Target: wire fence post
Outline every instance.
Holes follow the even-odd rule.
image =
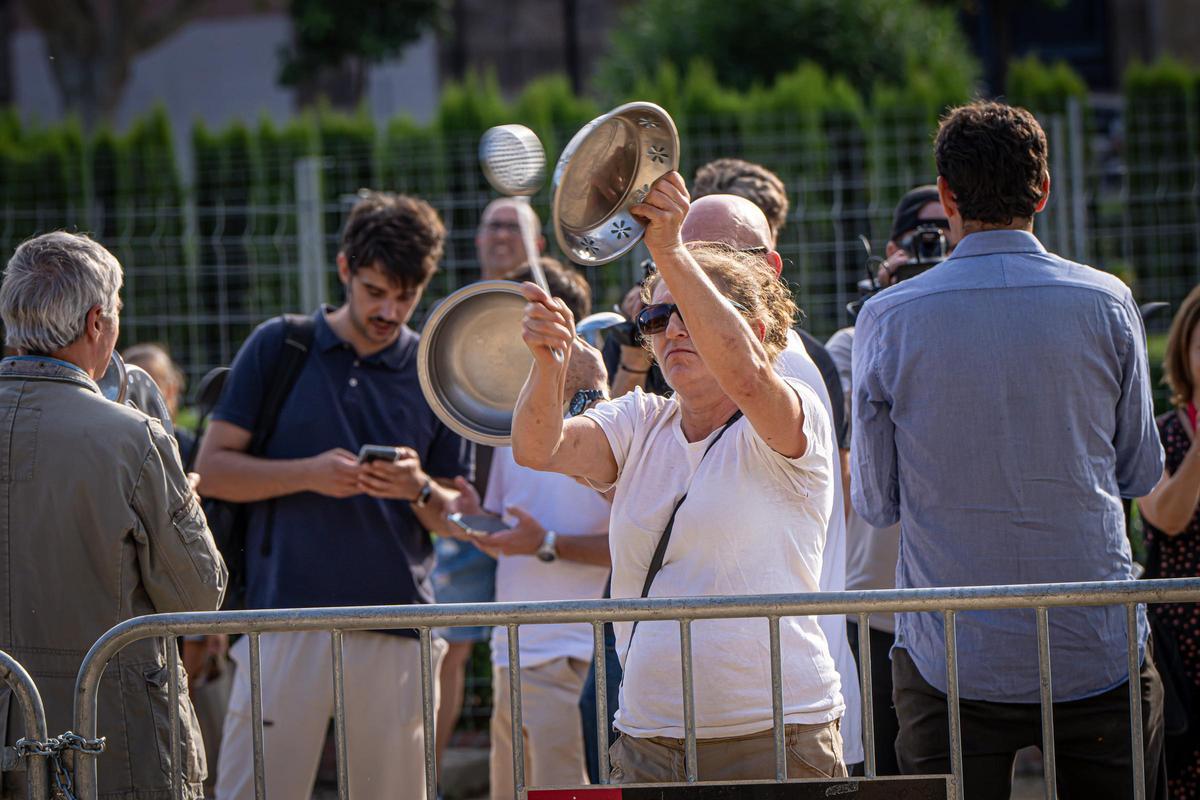
[[[295,167],[297,239],[298,249],[298,279],[302,309],[308,312],[326,302],[324,226],[321,186],[322,160],[314,155],[296,160]]]

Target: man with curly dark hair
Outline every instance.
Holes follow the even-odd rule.
[[[245,605],[251,608],[431,604],[434,552],[429,530],[445,530],[444,515],[457,496],[453,480],[471,473],[472,447],[438,421],[419,390],[416,357],[419,336],[406,325],[442,255],[445,230],[434,208],[419,198],[367,191],[352,209],[343,232],[336,268],[347,298],[341,307],[317,309],[310,317],[275,318],[262,324],[241,347],[197,458],[202,495],[248,505],[245,541]],[[425,797],[419,644],[415,631],[346,632],[343,641],[349,785],[355,795],[415,799]],[[327,633],[264,633],[261,654],[266,781],[272,797],[307,797],[311,793],[333,705],[331,642]],[[244,638],[230,650],[236,669],[218,769],[217,796],[231,800],[254,796],[248,645]],[[272,420],[267,412],[277,385],[288,389],[279,369],[297,343],[305,350],[293,386]],[[362,459],[356,455],[365,444],[392,447],[391,458]],[[446,646],[435,639],[434,673]],[[263,443],[256,433],[260,426],[272,432]]]
[[[735,158],[720,158],[703,165],[697,170],[692,187],[692,200],[714,194],[729,194],[744,197],[760,208],[767,217],[773,238],[777,239],[786,222],[789,204],[785,185],[775,173],[758,164]]]
[[[1121,499],[1147,494],[1162,473],[1163,455],[1154,424],[1144,328],[1129,288],[1113,276],[1048,253],[1033,234],[1034,218],[1046,205],[1050,187],[1047,140],[1037,120],[1024,109],[983,101],[952,110],[942,121],[935,143],[938,194],[957,248],[939,265],[886,289],[866,302],[857,319],[853,358],[852,501],[859,514],[877,529],[901,523],[897,588],[1126,580],[1134,576]],[[1129,676],[1125,609],[1119,607],[1051,608],[1048,615],[1057,778],[1063,796],[1124,799],[1134,795],[1128,695],[1131,683],[1141,696],[1147,798],[1165,797],[1162,688],[1140,608],[1135,631],[1141,674]],[[956,623],[964,780],[968,798],[1008,798],[1015,752],[1042,743],[1037,627],[1030,609],[960,613]],[[950,772],[945,619],[936,613],[898,613],[892,658],[898,761],[905,774]]]

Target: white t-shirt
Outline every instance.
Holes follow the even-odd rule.
[[[546,528],[556,532],[560,540],[573,535],[605,533],[608,529],[610,505],[602,495],[563,475],[536,471],[516,464],[508,447],[495,448],[483,507],[490,512],[504,515],[506,507],[519,506]],[[497,602],[587,599],[601,599],[609,572],[608,568],[560,559],[547,563],[531,555],[500,556],[497,562],[495,585]],[[561,657],[589,660],[593,657],[593,631],[589,623],[566,624],[522,625],[519,631],[520,661],[522,668],[536,666]],[[492,628],[492,662],[499,666],[508,666],[507,630],[503,625]],[[510,516],[506,522],[516,524]]]
[[[899,523],[879,530],[868,523],[851,507],[847,523],[846,588],[853,590],[894,589],[900,542],[900,528]],[[850,414],[849,404],[853,395],[851,367],[854,327],[838,330],[829,340],[826,346],[837,367],[846,397],[848,419]],[[886,632],[895,632],[895,614],[879,612],[869,615],[869,627]]]
[[[829,448],[829,419],[813,391],[802,383],[789,381],[803,402],[808,451],[791,460],[770,449],[744,417],[734,423],[707,455],[703,454],[716,433],[691,444],[683,436],[678,400],[636,391],[585,412],[604,430],[619,468],[610,527],[610,549],[613,558],[612,597],[638,597],[655,548],[679,496],[689,495],[678,511],[663,566],[649,592],[652,597],[723,596],[817,591],[826,526],[833,509],[833,456]],[[766,619],[698,620],[692,624],[692,637],[697,737],[708,738],[748,735],[772,727],[769,637]],[[625,669],[616,728],[635,737],[684,737],[679,631],[677,621],[640,622],[630,648],[631,623],[616,623],[617,649]],[[838,676],[819,625],[813,617],[789,617],[780,621],[785,722],[818,723],[834,720],[844,712]]]
[[[844,617],[839,615],[824,615],[819,620],[841,680],[841,689],[846,708],[841,725],[844,759],[847,764],[859,763],[864,759],[861,734],[861,696],[855,659],[848,640]],[[846,590],[848,571],[848,541],[844,500],[847,487],[843,487],[838,452],[837,433],[831,425],[829,429],[830,449],[835,455],[833,484],[835,513],[831,514],[828,525],[819,584],[821,592],[838,592]],[[809,355],[802,340],[794,330],[789,330],[787,348],[776,358],[775,369],[781,376],[802,381],[817,394],[832,421],[833,415],[831,400],[819,368]]]

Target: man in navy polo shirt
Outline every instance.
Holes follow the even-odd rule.
[[[247,607],[266,608],[432,603],[430,576],[434,559],[429,530],[442,529],[445,513],[458,494],[446,485],[472,471],[472,448],[438,421],[420,393],[416,363],[418,335],[406,325],[441,257],[445,230],[435,211],[424,200],[371,192],[350,211],[336,263],[347,297],[342,307],[317,309],[312,344],[296,383],[284,403],[262,458],[246,454],[268,382],[284,348],[285,322],[276,318],[261,325],[241,348],[195,465],[206,496],[251,504],[246,544]],[[345,633],[344,656],[349,781],[352,792],[363,797],[424,798],[419,645],[413,631]],[[306,797],[310,795],[333,706],[330,635],[318,632],[263,634],[261,641],[266,780],[271,797]],[[243,638],[230,653],[238,664],[218,771],[217,796],[226,800],[254,795],[248,645]],[[396,460],[359,464],[355,453],[366,444],[398,447]],[[435,671],[445,645],[435,640]]]

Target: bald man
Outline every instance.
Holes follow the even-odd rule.
[[[475,239],[482,280],[497,280],[527,263],[527,258],[521,237],[520,220],[522,216],[535,232],[538,254],[544,253],[546,245],[539,218],[528,202],[513,198],[500,198],[491,202],[484,210]]]
[[[740,196],[716,194],[693,200],[680,232],[683,242],[717,242],[743,252],[758,253],[780,275],[783,257],[774,249],[774,235],[765,215],[755,204]],[[841,725],[845,763],[851,766],[863,760],[861,736],[861,700],[855,663],[847,638],[844,619],[840,616],[825,616],[818,618],[841,678],[841,690],[847,706]],[[787,349],[776,359],[775,368],[780,374],[805,382],[819,395],[831,420],[844,418],[844,403],[836,368],[820,343],[813,340],[816,351],[830,361],[831,378],[825,378],[802,338],[804,332],[793,329],[789,333]],[[846,523],[844,512],[845,490],[841,473],[834,476],[835,505],[828,524],[819,584],[822,591],[842,591],[845,587]],[[834,448],[842,449],[836,421],[831,430],[831,443]],[[837,389],[832,399],[830,388]]]

